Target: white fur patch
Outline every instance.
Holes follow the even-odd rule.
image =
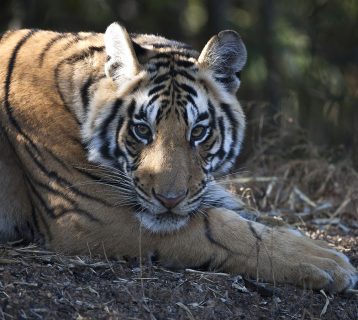
[[[147,229],[155,233],[171,233],[177,231],[183,227],[187,224],[189,220],[189,216],[181,216],[173,214],[152,214],[148,212],[141,212],[136,214],[142,225]]]

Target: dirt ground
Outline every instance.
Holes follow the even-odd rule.
[[[358,319],[358,295],[353,293],[345,295],[326,296],[324,292],[314,292],[285,285],[276,285],[266,284],[223,274],[186,270],[175,272],[153,265],[147,265],[140,267],[136,261],[126,262],[104,260],[86,257],[66,257],[41,250],[35,246],[17,247],[2,246],[0,250],[0,319],[320,319]],[[335,228],[325,233],[311,232],[314,237],[324,238],[347,253],[355,265],[358,266],[358,231],[339,236]]]

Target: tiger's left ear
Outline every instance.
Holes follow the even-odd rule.
[[[136,55],[133,45],[132,41],[126,29],[117,23],[112,23],[107,29],[104,35],[105,46],[107,55],[107,61],[105,65],[105,69],[106,75],[116,81],[120,80],[129,79],[136,75],[140,72],[141,68]]]
[[[247,53],[246,48],[239,35],[237,32],[230,30],[226,30],[212,37],[205,46],[198,59],[199,64],[202,68],[211,70],[216,80],[222,83],[228,91],[229,91],[235,94],[240,85],[240,72],[243,68],[247,59]]]

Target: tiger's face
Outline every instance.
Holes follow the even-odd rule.
[[[106,74],[118,87],[115,100],[97,122],[98,127],[91,135],[89,151],[89,160],[119,169],[125,177],[123,186],[130,188],[137,207],[137,215],[143,226],[154,232],[171,232],[184,226],[193,214],[200,213],[203,208],[220,206],[232,208],[237,204],[227,192],[215,183],[214,177],[227,171],[232,165],[240,150],[245,126],[244,115],[235,95],[240,83],[237,73],[241,70],[246,60],[246,50],[237,33],[230,31],[221,33],[210,40],[200,55],[183,44],[152,36],[136,36],[131,39],[124,29],[116,24],[111,24],[105,35],[105,41],[108,57],[106,65]],[[103,144],[104,139],[109,140]]]

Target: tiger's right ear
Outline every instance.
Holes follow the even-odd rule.
[[[129,79],[136,75],[140,72],[141,68],[136,55],[131,38],[125,28],[121,26],[117,23],[112,23],[107,29],[104,35],[105,47],[107,55],[107,61],[105,65],[105,71],[106,75],[116,81],[120,80]]]
[[[238,33],[231,30],[225,30],[212,37],[208,42],[202,51],[198,59],[200,66],[204,69],[211,70],[216,80],[223,84],[229,92],[235,93],[240,85],[240,72],[246,63],[247,57],[246,48]]]

